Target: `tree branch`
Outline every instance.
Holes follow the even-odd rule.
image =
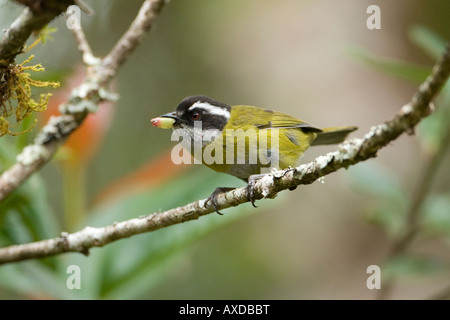
[[[312,162],[292,169],[277,171],[267,174],[255,184],[255,198],[274,198],[279,191],[303,184],[311,184],[319,178],[338,170],[376,156],[378,150],[385,146],[405,132],[412,134],[414,126],[432,111],[431,102],[445,83],[450,75],[450,45],[443,56],[433,69],[432,73],[420,87],[409,103],[401,108],[397,115],[390,120],[374,127],[361,139],[355,139],[347,140],[339,146],[338,150],[317,158]],[[72,234],[64,233],[56,238],[23,245],[16,245],[0,249],[0,264],[34,258],[45,257],[67,252],[80,252],[88,255],[90,248],[103,246],[113,241],[187,221],[197,219],[201,216],[214,212],[214,208],[203,199],[190,204],[163,212],[149,215],[113,224],[105,227],[97,228],[87,227],[80,231]],[[247,187],[242,187],[219,195],[216,200],[220,210],[247,202]]]
[[[60,107],[64,114],[60,116],[51,118],[44,128],[39,132],[33,144],[26,147],[17,158],[17,162],[0,176],[0,201],[6,198],[32,174],[38,170],[51,159],[56,150],[62,145],[70,134],[81,125],[88,113],[96,110],[98,103],[103,100],[113,100],[117,97],[108,92],[106,87],[115,75],[118,69],[125,61],[129,55],[143,39],[145,33],[149,31],[167,0],[145,0],[136,18],[118,43],[111,51],[90,73],[79,87],[73,89],[68,101]]]

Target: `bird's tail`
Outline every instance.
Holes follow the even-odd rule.
[[[315,141],[314,139],[310,146],[321,145],[336,144],[340,143],[345,140],[348,134],[358,129],[357,127],[353,126],[343,126],[339,127],[334,127],[322,129],[322,132],[318,132]]]

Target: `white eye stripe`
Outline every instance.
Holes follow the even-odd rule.
[[[187,110],[191,111],[195,109],[199,109],[204,111],[207,113],[224,117],[228,120],[230,117],[230,112],[226,109],[216,106],[210,104],[206,102],[200,102],[200,101],[195,103]]]

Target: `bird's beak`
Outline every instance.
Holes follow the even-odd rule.
[[[176,125],[180,122],[180,119],[177,117],[175,112],[169,112],[171,113],[164,114],[158,117],[151,119],[151,122],[153,126],[158,127],[164,129],[169,129]]]

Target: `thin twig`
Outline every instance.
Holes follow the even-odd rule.
[[[295,168],[282,171],[275,171],[266,175],[255,184],[255,199],[273,198],[282,190],[288,189],[298,185],[312,183],[322,176],[365,160],[375,156],[378,150],[385,146],[404,132],[411,131],[420,120],[431,112],[430,105],[431,101],[446,81],[450,74],[450,51],[448,47],[443,57],[436,65],[432,73],[420,87],[409,104],[401,108],[400,112],[392,119],[371,129],[362,139],[355,139],[347,140],[339,146],[337,151],[318,157],[312,162]],[[117,223],[101,228],[88,227],[78,232],[70,234],[65,233],[56,238],[28,244],[18,245],[0,249],[0,264],[34,258],[50,256],[65,252],[81,252],[88,255],[89,248],[103,246],[113,241],[187,221],[197,219],[201,216],[217,211],[212,205],[204,200],[200,200],[181,207]],[[247,193],[247,188],[243,187],[221,194],[217,198],[218,210],[248,202]]]

